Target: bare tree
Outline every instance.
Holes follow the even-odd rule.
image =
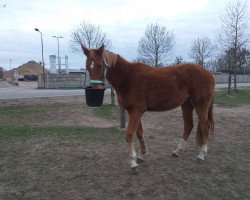
[[[137,60],[141,61],[151,66],[157,66],[164,65],[174,45],[174,37],[173,33],[167,30],[165,26],[161,26],[156,23],[157,24],[152,24],[147,26],[145,33],[145,35],[139,40],[139,44],[137,52],[138,52]]]
[[[90,49],[93,48],[98,48],[103,44],[104,44],[106,49],[109,49],[111,46],[111,40],[107,38],[107,34],[102,31],[100,27],[90,23],[83,21],[79,26],[79,27],[72,31],[71,36],[70,44],[70,48],[73,52],[78,53],[82,53],[81,44]],[[115,105],[115,96],[113,88],[111,86],[111,103]],[[85,79],[86,81],[86,76]]]
[[[247,8],[247,4],[246,2],[242,3],[242,1],[238,0],[234,1],[231,1],[226,5],[225,14],[221,16],[221,30],[217,36],[218,40],[219,45],[220,43],[221,50],[224,54],[225,51],[228,56],[229,54],[230,61],[228,66],[228,70],[232,72],[234,75],[234,89],[236,90],[237,89],[236,82],[237,84],[236,77],[237,69],[240,67],[239,54],[242,48],[244,48],[247,42],[249,42],[249,36],[247,31],[247,27],[248,19],[246,15]]]
[[[181,56],[176,56],[174,64],[177,65],[181,64],[185,61],[183,61],[183,57]]]
[[[90,23],[83,21],[76,29],[71,32],[70,48],[72,51],[77,53],[82,52],[81,45],[82,44],[86,47],[90,49],[91,48],[98,48],[103,44],[104,44],[106,49],[109,49],[111,46],[111,40],[107,38],[107,34],[102,31],[100,27]]]
[[[0,67],[0,82],[3,78],[3,74],[4,70],[3,67]]]
[[[211,41],[208,37],[205,37],[201,38],[197,38],[197,39],[193,41],[191,48],[190,57],[195,60],[196,63],[201,65],[205,66],[206,60],[211,57],[213,52],[214,48]]]

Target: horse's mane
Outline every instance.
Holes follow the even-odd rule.
[[[143,67],[147,68],[150,67],[150,66],[146,64],[139,61],[129,61],[123,57],[118,54],[117,55],[117,62],[118,60],[119,64],[124,65],[129,65],[135,67]]]

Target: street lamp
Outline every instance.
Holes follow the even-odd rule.
[[[45,77],[44,73],[45,75],[44,64],[44,60],[43,45],[43,41],[42,32],[37,28],[35,28],[35,31],[39,32],[41,35],[41,39],[42,53],[42,60],[43,74],[43,83],[45,89]]]
[[[58,53],[58,63],[59,73],[61,73],[61,61],[59,51],[59,39],[64,37],[61,36],[51,36],[57,39]]]

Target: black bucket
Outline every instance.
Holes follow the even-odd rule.
[[[105,88],[101,89],[94,89],[93,87],[89,86],[87,87],[85,87],[85,92],[86,102],[88,106],[93,107],[98,107],[102,106],[104,94]]]

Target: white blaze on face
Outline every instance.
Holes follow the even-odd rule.
[[[94,61],[92,61],[90,67],[92,70],[94,67],[94,63],[95,65]]]

